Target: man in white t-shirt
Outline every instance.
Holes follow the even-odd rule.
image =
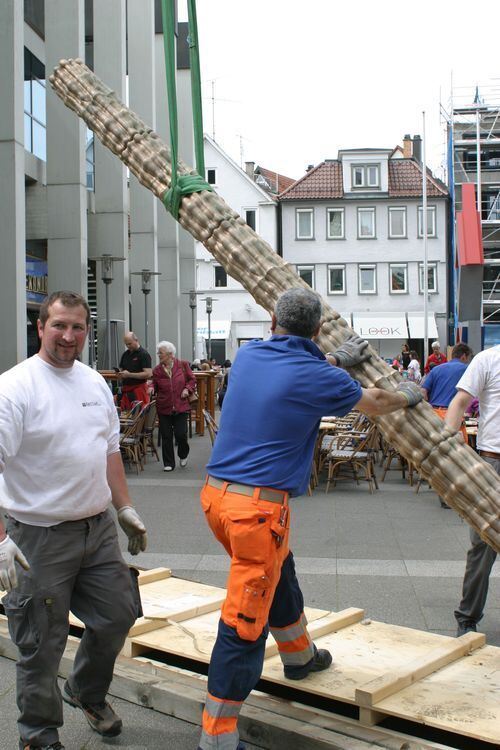
[[[500,474],[500,344],[476,355],[456,386],[457,394],[450,404],[445,419],[446,424],[453,430],[459,430],[464,413],[474,398],[479,399],[479,418],[477,440],[477,446],[480,456]],[[462,599],[455,613],[458,625],[457,636],[476,629],[479,622],[482,618],[488,591],[490,573],[496,558],[496,551],[482,540],[478,533],[471,527],[470,536],[472,545],[467,554],[466,569],[463,584]]]
[[[117,512],[119,522],[129,539],[129,550],[133,555],[146,548],[146,530],[130,500],[119,447],[119,421],[110,391],[102,376],[77,360],[83,349],[89,328],[90,310],[84,298],[72,292],[55,292],[41,306],[37,329],[42,343],[38,354],[0,375],[0,505],[8,516],[6,528],[0,519],[0,588],[8,592],[3,601],[12,640],[18,646],[17,681],[18,724],[21,750],[64,750],[57,733],[63,722],[61,693],[56,680],[68,633],[69,609],[86,624],[72,671],[64,687],[64,701],[82,710],[92,728],[105,737],[120,734],[122,722],[105,699],[111,681],[115,660],[141,607],[136,584],[120,553],[115,523],[108,507],[112,503]]]

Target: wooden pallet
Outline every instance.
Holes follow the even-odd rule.
[[[300,683],[300,690],[314,696],[358,707],[359,722],[365,726],[373,726],[388,717],[397,717],[489,743],[500,745],[500,648],[485,645],[485,635],[470,632],[459,639],[365,619],[363,609],[350,608],[339,612],[306,608],[310,632],[317,646],[333,651],[334,667],[324,672],[312,674]],[[169,655],[207,664],[216,637],[220,606],[226,593],[224,589],[175,578],[167,568],[140,573],[139,580],[144,615],[131,630],[124,649],[124,655],[135,657],[150,651],[163,652],[167,664]],[[297,689],[297,683],[286,680],[275,642],[269,638],[262,677],[269,682]],[[77,627],[83,625],[71,615],[71,623]]]

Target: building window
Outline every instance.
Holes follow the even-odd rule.
[[[358,265],[358,278],[359,294],[376,294],[376,265]]]
[[[217,184],[216,175],[216,169],[214,168],[207,168],[206,171],[206,179],[207,183],[211,185],[215,185]]]
[[[296,239],[314,239],[313,213],[313,209],[296,209]]]
[[[432,206],[427,208],[427,237],[436,237],[436,207]],[[418,237],[421,238],[423,237],[423,207],[419,205],[418,210]]]
[[[389,227],[389,238],[407,238],[406,207],[389,207],[388,211]]]
[[[256,210],[254,209],[249,209],[245,210],[245,220],[248,226],[255,231],[256,229]]]
[[[297,266],[297,272],[300,278],[306,282],[310,287],[314,289],[315,283],[314,274],[315,276],[314,270],[314,266]]]
[[[227,273],[223,267],[219,265],[214,265],[214,286],[220,288],[227,287]]]
[[[327,239],[344,239],[344,208],[339,209],[327,209]]]
[[[86,185],[88,191],[95,191],[95,162],[94,139],[93,132],[87,128],[86,133]]]
[[[46,103],[45,70],[44,66],[28,49],[24,48],[24,145],[26,149],[42,160],[46,162]]]
[[[389,264],[390,288],[390,293],[395,294],[408,293],[407,264]]]
[[[345,265],[332,265],[328,267],[328,294],[333,295],[346,294],[345,279]]]
[[[363,188],[380,188],[380,164],[366,164],[364,165],[352,165],[352,189]]]
[[[357,208],[358,216],[358,239],[372,239],[376,237],[375,218],[375,208]]]
[[[437,284],[437,263],[432,262],[427,264],[428,280],[428,293],[437,293],[438,289]],[[419,263],[419,293],[423,294],[424,290],[424,270],[423,263]]]

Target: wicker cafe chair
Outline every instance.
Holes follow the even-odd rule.
[[[368,483],[371,495],[375,489],[379,489],[374,470],[374,456],[373,445],[376,438],[376,425],[372,423],[366,432],[358,433],[354,431],[343,433],[335,436],[328,451],[325,463],[328,465],[328,478],[325,492],[329,491],[331,482],[335,486],[341,470],[348,470],[359,485],[359,472],[364,471],[363,477]]]
[[[147,457],[148,451],[155,456],[157,461],[159,461],[158,453],[154,442],[153,435],[157,420],[157,415],[156,400],[152,400],[149,405],[149,408],[146,414],[141,437],[142,441],[142,453],[145,460]]]
[[[210,413],[204,409],[203,414],[205,422],[209,435],[212,445],[214,444],[218,431],[218,427],[217,423]]]
[[[145,421],[151,404],[147,404],[133,420],[128,420],[120,437],[120,448],[124,462],[135,465],[137,474],[139,474],[139,470],[143,470],[143,459],[142,438]]]

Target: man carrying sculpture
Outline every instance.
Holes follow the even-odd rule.
[[[38,331],[41,342],[39,353],[0,375],[0,442],[1,504],[8,517],[6,529],[0,521],[0,588],[8,592],[2,601],[7,616],[11,638],[18,648],[17,683],[18,724],[21,750],[64,750],[57,733],[63,722],[61,693],[57,683],[58,667],[67,641],[69,609],[86,625],[71,671],[63,690],[65,702],[82,710],[91,727],[106,738],[120,734],[122,722],[105,699],[112,677],[115,660],[140,609],[137,587],[121,555],[115,525],[109,506],[112,502],[120,524],[129,539],[129,553],[136,554],[146,548],[146,529],[132,506],[119,449],[119,422],[111,393],[104,379],[95,371],[78,361],[88,334],[90,312],[87,302],[79,294],[63,291],[54,293],[41,305]]]
[[[232,558],[225,599],[208,675],[208,693],[204,712],[199,750],[241,750],[236,723],[242,704],[260,678],[269,628],[276,641],[287,679],[298,680],[329,667],[333,658],[326,649],[317,649],[307,630],[302,594],[295,573],[293,556],[288,547],[290,519],[289,497],[303,494],[307,488],[319,422],[323,415],[344,415],[354,408],[374,416],[417,404],[423,396],[416,384],[402,382],[396,391],[363,388],[344,371],[368,359],[368,343],[355,335],[325,357],[312,340],[320,330],[321,300],[313,291],[297,287],[281,294],[272,318],[272,337],[266,341],[252,341],[240,350],[232,368],[220,423],[200,500],[211,530]]]

